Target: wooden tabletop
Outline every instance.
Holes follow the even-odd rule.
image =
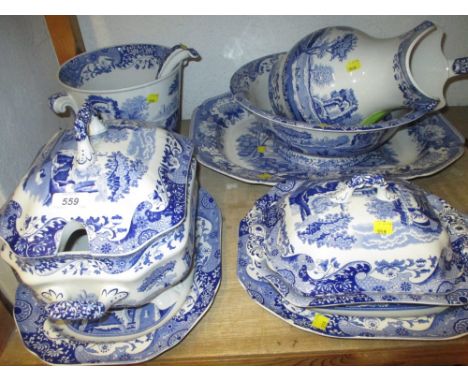
[[[200,182],[215,198],[222,210],[223,224],[222,282],[212,307],[184,340],[172,349],[145,364],[154,365],[226,365],[293,364],[350,364],[398,365],[407,364],[468,364],[468,336],[456,340],[444,341],[364,340],[341,339],[329,338],[297,329],[269,313],[250,298],[239,283],[236,275],[238,224],[257,199],[268,191],[269,187],[243,183],[200,166],[199,170]],[[433,176],[417,179],[415,183],[447,200],[458,210],[468,213],[468,156],[466,152],[463,157],[443,171]],[[16,330],[12,334],[0,359],[0,365],[30,365],[43,363],[25,349]],[[452,108],[443,114],[468,138],[468,108]],[[184,121],[183,130],[187,131],[188,122]]]

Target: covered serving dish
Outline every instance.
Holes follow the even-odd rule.
[[[192,145],[187,139],[150,124],[132,121],[101,121],[92,115],[92,109],[86,105],[78,112],[73,131],[60,132],[45,146],[35,160],[31,168],[0,213],[0,254],[17,273],[22,282],[32,288],[39,299],[48,304],[46,308],[52,318],[83,319],[98,319],[112,306],[140,305],[186,275],[190,267],[193,237],[193,210],[196,206],[195,163]],[[169,251],[157,251],[166,245]],[[161,284],[154,282],[161,279],[166,282]]]
[[[317,182],[289,180],[279,184],[258,201],[241,224],[241,236],[248,231],[246,250],[255,260],[255,267],[251,269],[257,278],[268,280],[282,296],[292,304],[304,307],[366,303],[403,303],[445,305],[466,305],[468,293],[468,232],[466,226],[466,219],[448,206],[440,207],[441,201],[405,181],[394,179],[384,179],[381,175],[369,174],[331,181]]]

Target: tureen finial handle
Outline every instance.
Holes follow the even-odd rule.
[[[98,117],[93,116],[91,106],[86,101],[78,111],[74,123],[74,128],[75,138],[77,142],[77,152],[75,158],[76,163],[80,166],[84,166],[85,167],[92,163],[94,159],[94,150],[89,139],[88,129],[89,125]]]

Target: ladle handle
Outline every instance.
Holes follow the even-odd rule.
[[[459,75],[468,74],[468,57],[461,57],[453,60],[452,66],[452,70],[454,74]]]
[[[170,73],[176,67],[181,64],[183,64],[189,60],[199,60],[201,57],[198,52],[194,49],[187,46],[183,44],[177,44],[171,48],[159,70],[157,71],[156,78],[160,78]]]

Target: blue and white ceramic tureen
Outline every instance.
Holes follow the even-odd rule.
[[[14,313],[19,332],[26,347],[44,361],[53,364],[126,364],[146,361],[170,349],[182,341],[208,310],[213,302],[221,281],[221,213],[213,198],[207,191],[200,188],[197,206],[193,210],[196,216],[193,249],[194,253],[191,271],[181,282],[167,289],[149,302],[141,306],[134,306],[109,310],[100,320],[53,320],[48,316],[46,306],[27,286],[21,284],[17,290]]]
[[[310,307],[365,303],[400,303],[442,305],[465,305],[468,300],[468,232],[466,219],[437,198],[402,180],[385,179],[380,175],[370,174],[330,181],[304,181],[288,180],[279,184],[258,201],[240,225],[240,251],[248,253],[255,265],[247,270],[255,278],[268,281],[287,302],[299,307]]]
[[[193,249],[194,213],[197,203],[195,175],[196,167],[192,145],[187,139],[153,125],[122,120],[102,122],[94,116],[86,104],[77,114],[74,130],[58,133],[43,149],[0,214],[0,254],[16,272],[23,283],[32,288],[39,299],[45,303],[49,316],[58,319],[98,319],[112,306],[141,305],[186,275],[190,268]]]

